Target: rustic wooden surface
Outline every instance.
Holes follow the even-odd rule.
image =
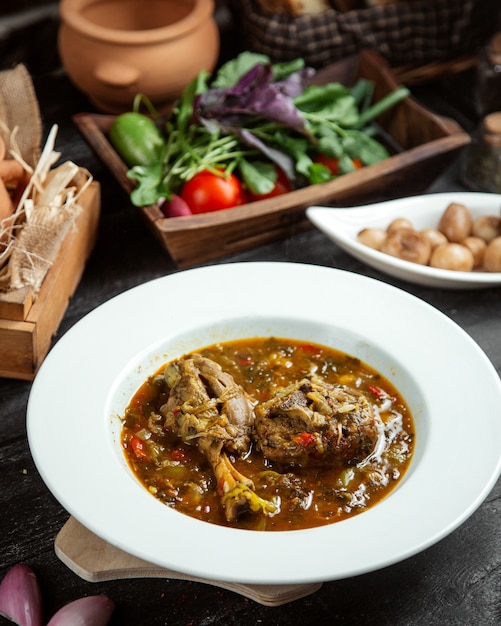
[[[205,626],[225,624],[229,626],[278,626],[328,624],[363,626],[495,626],[501,622],[501,480],[480,507],[457,531],[420,554],[377,572],[335,582],[325,582],[317,592],[279,607],[266,607],[231,591],[200,583],[160,578],[87,582],[75,574],[55,554],[54,541],[69,517],[43,483],[34,466],[27,443],[25,425],[26,408],[31,383],[0,378],[0,579],[17,562],[26,562],[35,570],[42,588],[46,621],[61,606],[84,595],[108,594],[117,606],[110,626]],[[146,227],[141,215],[129,204],[125,193],[94,155],[71,120],[72,114],[91,109],[86,99],[70,87],[63,73],[48,66],[44,59],[34,54],[31,59],[46,129],[56,120],[60,126],[57,148],[68,158],[89,169],[102,186],[102,217],[96,246],[53,342],[57,341],[83,316],[114,295],[156,277],[178,270]],[[395,285],[435,306],[465,329],[487,354],[501,374],[501,288],[473,291],[445,291],[411,285],[387,277],[346,255],[317,230],[296,233],[293,225],[286,239],[225,258],[219,262],[266,260],[312,263],[361,273]],[[468,130],[475,128],[468,83],[446,81],[416,91],[439,112],[455,117]],[[461,188],[455,164],[428,191],[449,191]],[[480,446],[488,433],[477,432],[472,415],[472,446]],[[313,286],[299,285],[298,296],[317,300]],[[466,458],[451,481],[461,481],[461,473],[475,471]],[[166,541],[196,541],[196,537],[166,537]],[[67,365],[75,368],[75,375],[85,376],[76,363]],[[234,559],[245,559],[245,544]],[[424,509],[423,516],[433,515],[435,511]],[[263,553],[263,568],[268,557]]]

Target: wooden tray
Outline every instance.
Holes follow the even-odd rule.
[[[392,68],[393,73],[400,82],[408,86],[421,85],[437,80],[444,77],[448,77],[470,70],[476,66],[478,62],[478,56],[475,54],[470,54],[443,61],[436,61],[421,65],[411,64]]]
[[[55,552],[62,562],[80,577],[90,582],[98,582],[108,580],[132,578],[160,578],[185,580],[217,586],[240,594],[262,604],[270,606],[278,606],[312,594],[321,587],[322,583],[290,585],[250,585],[198,578],[156,566],[124,552],[112,546],[88,530],[71,516],[58,534],[55,543]]]
[[[53,336],[57,329],[80,279],[96,238],[100,209],[100,190],[99,183],[93,181],[80,200],[83,209],[75,219],[75,227],[71,228],[62,244],[55,260],[47,274],[35,299],[28,288],[0,295],[0,377],[32,380],[49,350]]]
[[[350,206],[422,193],[450,164],[462,148],[470,142],[470,136],[453,120],[432,113],[412,98],[408,98],[378,119],[382,132],[393,155],[384,161],[343,176],[329,182],[300,189],[284,195],[213,213],[166,219],[157,204],[141,208],[148,225],[179,267],[186,267],[251,248],[311,227],[305,215],[305,208],[313,204]],[[365,51],[360,54],[330,66],[317,73],[316,80],[318,84],[335,81],[348,85],[353,84],[360,76],[375,83],[375,101],[397,88],[398,83],[386,62],[374,51]],[[127,193],[132,191],[134,183],[126,177],[127,168],[107,139],[107,134],[114,117],[105,115],[81,113],[73,118],[84,136]]]

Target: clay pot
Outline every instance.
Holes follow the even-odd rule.
[[[61,24],[58,37],[60,58],[72,82],[101,110],[115,114],[130,110],[135,94],[141,93],[147,96],[160,111],[180,95],[185,86],[203,69],[210,72],[216,64],[219,52],[219,32],[213,16],[215,0],[71,0],[60,0]]]

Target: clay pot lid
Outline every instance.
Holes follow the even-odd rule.
[[[149,44],[155,42],[160,42],[181,37],[199,27],[207,19],[213,15],[215,7],[214,0],[193,0],[193,9],[183,18],[170,24],[153,28],[133,31],[114,29],[99,25],[85,18],[81,11],[93,3],[88,0],[61,0],[59,9],[61,21],[69,25],[76,31],[92,39],[102,41],[120,44],[133,45]],[[165,8],[168,12],[169,0],[164,0]]]

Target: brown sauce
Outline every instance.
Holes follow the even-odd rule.
[[[230,458],[237,470],[254,481],[256,494],[266,499],[280,498],[280,512],[272,516],[248,513],[231,522],[226,521],[211,469],[202,453],[193,445],[184,444],[174,433],[165,432],[160,407],[166,402],[168,393],[163,380],[163,367],[143,383],[130,402],[123,417],[122,441],[125,457],[135,476],[152,495],[176,510],[206,522],[245,529],[275,531],[310,528],[333,523],[357,514],[378,503],[392,491],[409,466],[414,448],[415,431],[412,416],[403,398],[386,378],[359,360],[329,347],[287,339],[267,338],[255,338],[216,344],[196,352],[219,363],[250,395],[255,402],[265,402],[278,390],[313,372],[330,384],[342,384],[363,393],[378,412],[384,424],[384,444],[377,454],[363,463],[301,469],[275,466],[253,447],[245,458]],[[139,448],[133,444],[141,439]]]

